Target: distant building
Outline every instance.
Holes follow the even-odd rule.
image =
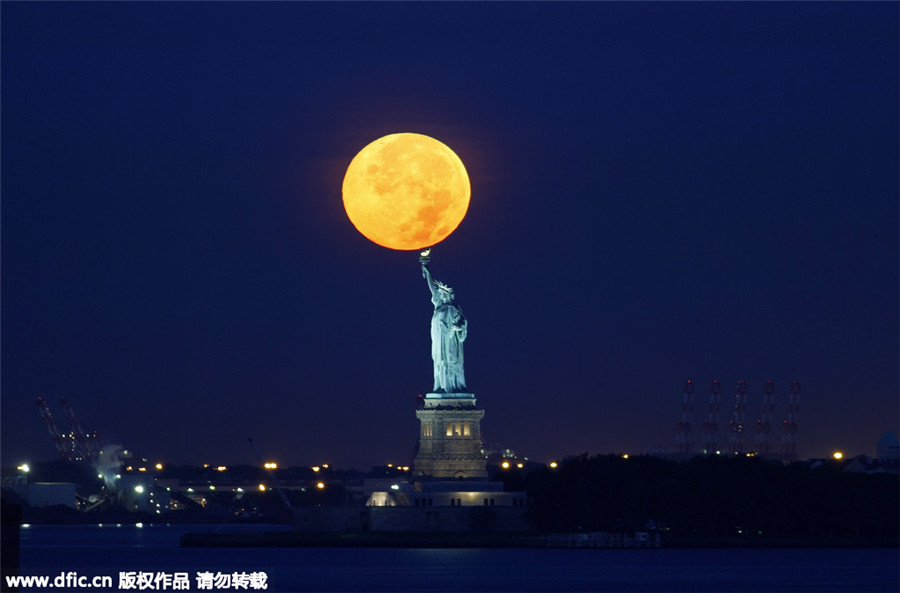
[[[900,442],[895,434],[887,430],[877,443],[877,457],[882,466],[892,471],[900,471]]]
[[[888,464],[879,459],[874,459],[864,455],[858,455],[845,465],[842,471],[849,473],[860,473],[871,474],[891,472],[896,470]]]
[[[14,480],[4,483],[20,496],[32,507],[45,507],[59,505],[76,508],[76,488],[74,483],[60,482],[27,482],[24,477],[18,477]]]
[[[437,482],[425,482],[393,484],[391,490],[372,492],[366,504],[375,507],[395,506],[418,507],[468,507],[475,506],[496,507],[524,507],[526,498],[524,492],[504,492],[502,482],[439,481]]]

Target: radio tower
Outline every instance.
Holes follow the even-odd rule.
[[[686,458],[691,454],[691,432],[694,403],[694,385],[691,379],[685,382],[682,415],[681,421],[676,424],[676,450],[678,454]]]
[[[701,428],[702,438],[702,446],[703,454],[707,455],[718,454],[718,431],[721,385],[717,380],[714,380],[711,387],[710,400],[708,416]]]
[[[800,405],[800,387],[799,382],[795,380],[791,385],[788,408],[788,414],[782,426],[782,460],[792,460],[797,459],[796,450],[796,436],[798,424]]]
[[[731,449],[733,454],[739,455],[744,453],[744,425],[746,410],[746,400],[747,386],[745,381],[742,380],[737,383],[734,408],[733,417],[730,423],[730,439]]]

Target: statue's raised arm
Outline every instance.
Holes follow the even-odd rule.
[[[420,257],[420,261],[422,269],[422,274],[426,281],[432,296],[433,302],[437,296],[436,291],[439,290],[433,278],[433,276],[428,266],[430,259],[428,256],[430,249],[422,253]]]

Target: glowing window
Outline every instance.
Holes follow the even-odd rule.
[[[471,436],[470,422],[466,422],[464,423],[463,424],[463,436]]]
[[[423,436],[427,437],[431,437],[432,435],[433,427],[432,423],[428,422],[427,423],[423,423],[422,426]]]
[[[446,436],[453,436],[453,423],[449,421],[446,425]]]
[[[462,433],[462,423],[458,422],[455,423],[455,428],[454,435],[459,437]]]

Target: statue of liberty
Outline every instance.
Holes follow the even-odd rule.
[[[432,356],[434,369],[434,385],[433,389],[435,393],[462,393],[466,392],[463,364],[463,344],[467,335],[467,321],[458,305],[453,302],[454,296],[452,288],[434,279],[428,266],[430,249],[422,252],[420,259],[423,276],[426,280],[431,293],[431,298],[434,308],[431,324]]]

